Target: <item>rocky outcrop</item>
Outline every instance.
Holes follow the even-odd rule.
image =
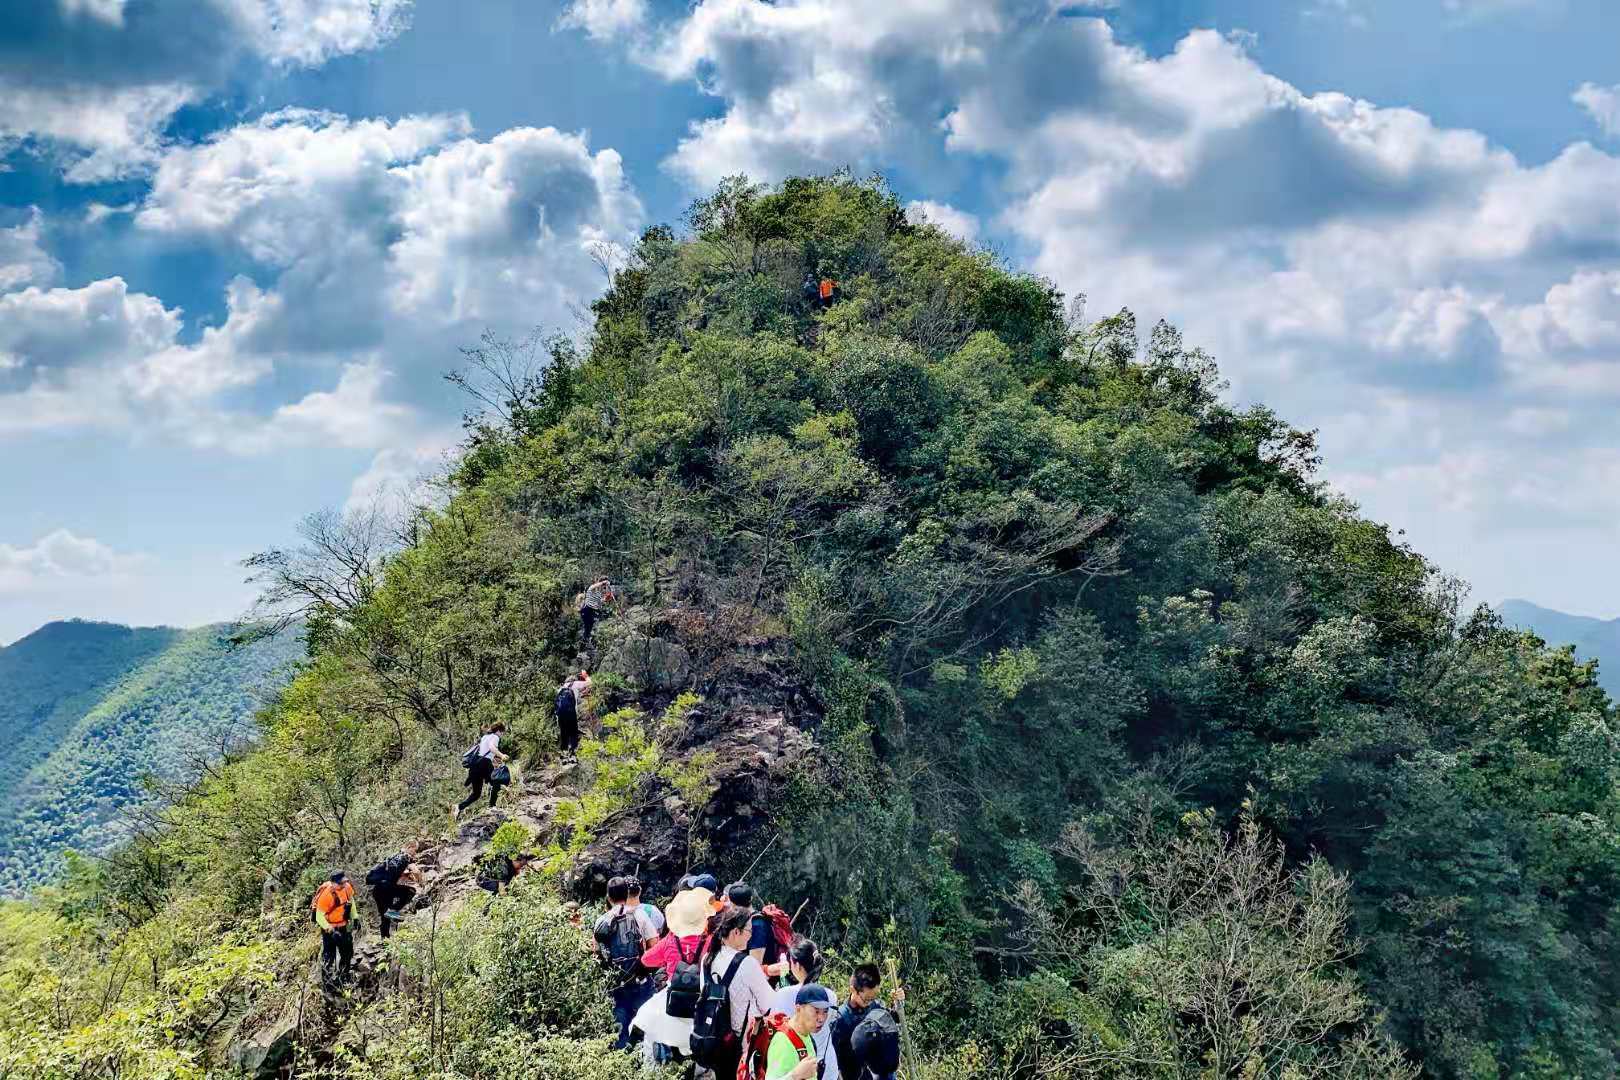
[[[599,665],[599,670],[623,675],[635,685],[654,692],[672,692],[686,687],[693,676],[693,663],[689,652],[681,645],[642,633],[631,633],[605,650]]]

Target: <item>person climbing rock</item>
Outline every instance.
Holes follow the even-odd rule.
[[[559,686],[556,702],[556,711],[559,728],[559,747],[560,755],[564,761],[574,761],[579,741],[578,708],[593,687],[589,672],[583,669]]]
[[[615,1049],[628,1049],[630,1045],[630,1024],[638,1011],[657,989],[641,961],[646,948],[659,938],[657,929],[639,905],[630,903],[630,878],[616,877],[609,881],[607,892],[609,906],[592,927],[599,959],[608,971],[612,985],[608,995],[619,1029]]]
[[[495,895],[501,894],[527,865],[527,860],[521,857],[515,858],[504,853],[491,850],[481,856],[474,868],[475,881],[478,887]]]
[[[585,591],[580,601],[579,610],[581,621],[581,647],[589,645],[595,623],[601,618],[611,613],[611,607],[618,600],[610,578],[603,578],[591,584]]]
[[[417,894],[416,886],[421,886],[421,876],[414,864],[420,845],[414,841],[406,844],[400,852],[374,866],[366,875],[366,881],[378,909],[380,937],[388,938],[395,922],[403,918],[403,910]]]
[[[830,1011],[835,1003],[832,994],[825,987],[813,983],[795,988],[793,1012],[770,1026],[774,1031],[768,1045],[763,1073],[764,1080],[811,1080],[828,1076],[828,1064],[821,1060],[816,1050],[816,1039],[826,1027]]]
[[[856,1029],[873,1011],[882,1009],[879,1000],[882,978],[876,965],[868,963],[857,966],[851,976],[849,998],[838,1011],[830,1026],[833,1050],[844,1066],[846,1077],[852,1080],[861,1076],[852,1042]],[[904,988],[896,987],[890,996],[893,1004],[897,1009],[905,1000]],[[888,1075],[873,1071],[876,1080],[888,1080]]]
[[[451,815],[452,821],[458,820],[461,812],[475,803],[481,798],[486,783],[491,783],[490,798],[490,807],[495,807],[502,783],[495,780],[497,765],[504,765],[507,757],[499,751],[500,736],[505,730],[504,723],[497,722],[483,732],[478,742],[463,758],[468,772],[463,785],[471,789],[469,795],[453,808]]]
[[[321,977],[324,988],[335,990],[348,981],[354,949],[352,931],[354,888],[344,871],[336,870],[318,889],[312,901],[313,916],[322,933]]]

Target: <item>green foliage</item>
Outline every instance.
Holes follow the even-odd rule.
[[[907,219],[885,184],[836,175],[763,187],[732,179],[692,209],[689,235],[650,228],[597,304],[591,334],[576,345],[482,346],[465,378],[480,406],[443,506],[417,514],[395,544],[374,520],[316,515],[301,547],[255,558],[274,609],[309,617],[311,661],[268,714],[257,750],[225,759],[105,865],[78,864],[53,896],[0,931],[66,986],[67,1016],[30,1015],[60,1037],[129,1009],[108,1040],[200,1057],[195,1036],[153,1037],[170,970],[192,971],[219,926],[258,923],[279,944],[307,935],[307,895],[330,865],[361,866],[442,817],[473,733],[498,720],[519,757],[550,750],[554,688],[576,663],[575,593],[604,574],[625,585],[627,609],[601,627],[596,660],[657,641],[667,680],[602,669],[590,704],[601,723],[541,852],[556,873],[622,816],[654,810],[673,788],[693,818],[684,863],[708,854],[699,820],[714,797],[711,760],[689,753],[693,724],[794,702],[796,716],[820,717],[749,876],[771,899],[809,899],[803,924],[844,969],[872,954],[893,960],[913,989],[911,1080],[1013,1076],[1400,1076],[1413,1060],[1432,1077],[1613,1075],[1620,1066],[1620,967],[1611,930],[1620,911],[1620,748],[1613,709],[1588,666],[1482,614],[1463,618],[1454,582],[1315,480],[1315,440],[1261,407],[1232,409],[1212,360],[1162,323],[1142,337],[1130,312],[1070,325],[1053,286]],[[355,1076],[623,1075],[630,1064],[607,1053],[597,974],[549,886],[554,872],[442,925],[402,932],[395,953],[409,978],[365,1013],[381,1032],[347,1041],[337,1064]],[[838,279],[842,300],[823,311],[799,292],[805,273]],[[141,970],[145,986],[106,991],[117,970]],[[794,663],[801,686],[765,673]]]
[[[57,876],[62,850],[73,847],[100,856],[130,835],[130,815],[153,804],[156,791],[192,780],[206,763],[221,757],[225,747],[244,745],[255,733],[252,717],[264,698],[287,677],[299,643],[294,635],[233,647],[222,628],[133,630],[104,624],[56,623],[0,652],[0,686],[7,687],[0,724],[0,893],[17,892]]]

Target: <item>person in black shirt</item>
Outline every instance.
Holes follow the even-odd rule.
[[[852,1045],[852,1038],[857,1027],[875,1009],[882,1008],[879,999],[881,975],[875,964],[862,964],[857,966],[851,977],[849,999],[839,1008],[830,1023],[831,1035],[841,1073],[853,1080],[860,1075],[860,1059]],[[896,987],[891,995],[892,1004],[897,1008],[905,1001],[904,989]],[[889,1080],[886,1076],[877,1080]]]
[[[395,923],[403,917],[403,910],[416,895],[416,886],[421,885],[421,877],[413,865],[420,846],[413,840],[397,854],[385,860],[370,871],[366,878],[379,912],[380,937],[387,939]]]

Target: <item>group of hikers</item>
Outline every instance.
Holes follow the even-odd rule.
[[[633,877],[613,878],[607,885],[608,906],[592,926],[597,953],[613,984],[610,997],[618,1026],[618,1048],[639,1050],[647,1064],[689,1060],[700,1073],[731,1080],[892,1080],[900,1065],[899,1011],[906,995],[896,986],[886,1007],[878,1003],[882,977],[875,964],[862,964],[853,969],[845,1002],[819,980],[825,964],[817,943],[792,931],[792,919],[775,905],[759,905],[750,885],[737,881],[720,890],[714,876],[700,873],[683,877],[662,913],[641,899],[641,884]]]
[[[888,1007],[879,1003],[882,975],[873,963],[854,967],[843,1003],[820,979],[825,962],[815,942],[793,931],[794,919],[774,905],[760,905],[751,887],[740,880],[721,889],[712,874],[696,873],[683,876],[663,911],[642,899],[642,885],[635,877],[615,877],[607,883],[607,908],[592,924],[595,954],[608,973],[618,1049],[639,1053],[649,1065],[685,1060],[705,1080],[891,1080],[899,1067],[902,988],[894,987]],[[318,888],[311,907],[322,936],[322,984],[335,990],[347,982],[352,961],[355,887],[339,870]],[[375,866],[364,877],[378,911],[380,936],[386,939],[424,883],[418,862],[426,854],[418,840]],[[481,798],[487,786],[492,809],[512,778],[508,756],[499,748],[505,725],[495,722],[462,756],[469,794],[451,809],[452,822]],[[579,710],[594,688],[589,671],[582,667],[559,686],[556,701],[560,753],[565,763],[573,760],[579,744]],[[581,622],[581,661],[588,651],[594,626],[620,599],[610,578],[593,582],[576,600]],[[525,867],[526,859],[491,850],[473,866],[478,887],[498,895]],[[830,303],[837,283],[806,280]]]

